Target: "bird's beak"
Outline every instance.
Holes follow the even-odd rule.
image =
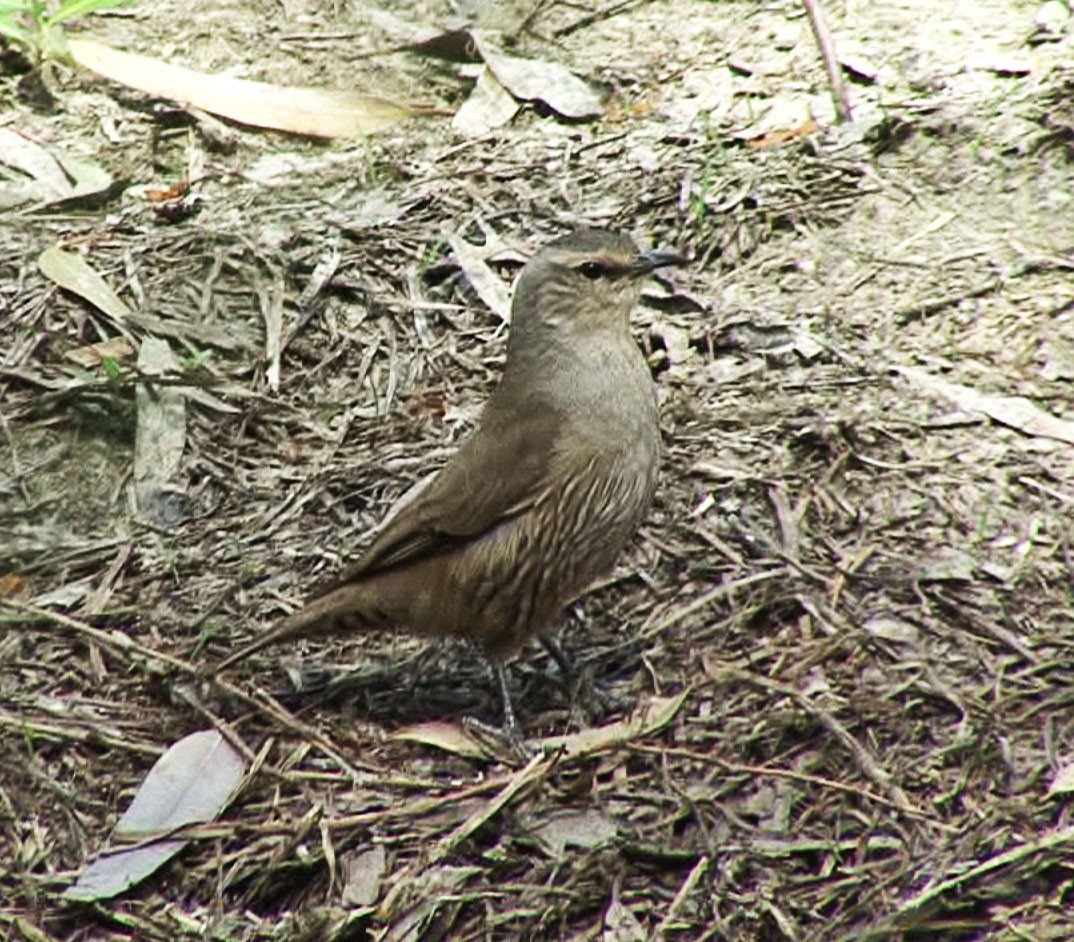
[[[675,252],[657,251],[642,251],[630,265],[630,271],[631,275],[639,277],[647,274],[660,267],[684,265],[689,263],[689,258]]]

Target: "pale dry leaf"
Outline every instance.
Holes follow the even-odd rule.
[[[646,942],[650,937],[641,923],[629,908],[621,902],[618,884],[613,887],[612,898],[604,917],[603,930],[601,934],[601,942]]]
[[[885,640],[908,645],[916,645],[920,640],[920,633],[916,626],[905,620],[894,616],[886,615],[879,615],[868,618],[863,626],[867,632],[875,637]]]
[[[100,365],[105,359],[120,360],[127,359],[135,353],[135,347],[125,337],[116,337],[108,340],[76,348],[65,352],[66,358],[87,369],[91,369]]]
[[[0,208],[9,208],[31,202],[47,206],[104,192],[113,184],[113,177],[98,164],[88,160],[69,157],[54,152],[8,128],[0,128],[0,164],[16,171],[9,179],[0,181]]]
[[[73,189],[72,185],[59,162],[48,149],[8,128],[0,128],[0,163],[16,172],[7,176],[0,185],[0,208],[9,208],[33,201],[45,202],[69,196]]]
[[[486,751],[476,739],[459,723],[439,721],[432,721],[401,728],[390,735],[392,739],[417,743],[435,748],[468,758],[480,758],[487,757]]]
[[[656,320],[650,328],[650,336],[661,340],[669,362],[673,367],[695,357],[695,351],[690,344],[690,331],[664,320]]]
[[[123,325],[132,312],[107,283],[85,260],[81,255],[53,246],[42,252],[38,259],[38,266],[44,275],[61,287],[78,295],[93,305],[112,320],[119,329],[123,330]]]
[[[182,456],[186,441],[186,407],[183,387],[143,383],[136,388],[137,419],[134,454],[134,483],[139,509],[165,528],[177,523],[176,515],[184,517],[179,475]],[[161,338],[145,337],[139,353],[138,366],[144,376],[165,376],[178,372],[178,364],[167,342]]]
[[[470,866],[437,866],[422,870],[410,877],[406,893],[407,899],[416,901],[411,907],[390,922],[385,932],[379,938],[385,942],[417,942],[428,937],[425,933],[429,920],[444,900],[460,887],[471,877],[480,872],[479,868]]]
[[[686,698],[688,690],[673,697],[653,697],[637,706],[631,714],[622,720],[604,726],[585,729],[576,734],[549,737],[535,741],[533,747],[547,750],[561,750],[568,757],[577,757],[611,749],[641,737],[657,732],[669,723],[678,712]]]
[[[452,235],[448,241],[456,261],[479,297],[493,313],[505,322],[510,321],[510,297],[509,292],[503,281],[495,274],[486,262],[487,248],[475,246],[456,235]]]
[[[951,547],[943,547],[920,563],[914,571],[914,578],[924,581],[971,581],[976,567],[976,562],[971,555]]]
[[[618,828],[615,822],[596,809],[588,809],[581,811],[566,811],[552,814],[549,818],[531,827],[529,832],[551,858],[562,859],[568,848],[578,848],[589,849],[604,845],[614,840],[618,833]]]
[[[187,841],[180,839],[150,840],[157,835],[165,835],[179,827],[212,821],[226,808],[246,771],[245,759],[214,729],[193,733],[171,746],[156,762],[113,831],[113,839],[151,842],[134,848],[104,852],[84,869],[76,882],[62,894],[67,899],[89,901],[111,898],[146,878],[182,848]]]
[[[922,389],[952,401],[960,408],[968,411],[982,413],[1000,424],[1010,427],[1029,435],[1059,440],[1068,444],[1074,444],[1074,422],[1061,419],[1046,412],[1026,398],[1019,396],[1007,396],[983,393],[970,387],[948,381],[917,368],[898,366],[895,371]]]
[[[1074,791],[1074,762],[1060,767],[1049,785],[1047,792],[1047,797],[1069,794]]]
[[[324,138],[355,137],[376,133],[418,113],[416,109],[383,98],[346,91],[311,87],[288,87],[201,72],[117,49],[91,39],[69,38],[68,44],[72,58],[78,64],[112,80],[147,93],[171,99],[249,125]]]
[[[468,137],[479,137],[507,124],[519,110],[520,106],[517,100],[498,82],[490,69],[485,65],[479,73],[476,84],[466,100],[456,113],[452,121],[452,127],[460,133]]]
[[[562,64],[505,55],[476,33],[475,40],[482,58],[501,85],[517,98],[526,101],[540,100],[562,116],[576,120],[599,117],[603,111],[600,98],[586,83]]]
[[[347,907],[365,907],[372,906],[378,898],[382,882],[386,872],[386,852],[383,845],[377,845],[360,853],[350,852],[343,854],[340,860],[343,876],[342,904]]]

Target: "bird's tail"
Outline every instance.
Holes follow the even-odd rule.
[[[227,657],[215,667],[214,672],[221,671],[265,648],[291,638],[306,637],[339,630],[359,630],[365,622],[355,610],[353,603],[354,587],[345,585],[309,603],[286,618],[252,642]]]

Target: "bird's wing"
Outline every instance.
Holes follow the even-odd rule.
[[[559,416],[552,410],[527,410],[525,421],[487,409],[478,432],[462,444],[441,471],[412,489],[388,515],[374,540],[354,566],[341,576],[337,584],[427,556],[443,549],[477,537],[530,507],[548,487],[548,469],[561,427]]]

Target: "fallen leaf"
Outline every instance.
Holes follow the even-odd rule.
[[[891,615],[879,615],[868,618],[864,623],[864,628],[869,634],[881,639],[908,645],[916,645],[920,640],[920,633],[916,626],[905,620]]]
[[[391,921],[382,935],[377,937],[385,942],[416,942],[428,938],[426,931],[434,914],[441,906],[450,905],[454,894],[471,877],[480,872],[479,867],[467,866],[438,866],[422,870],[410,877],[406,897],[413,902],[405,911]]]
[[[395,740],[412,742],[440,749],[447,752],[469,758],[481,758],[486,756],[486,751],[476,739],[460,724],[455,722],[433,721],[411,725],[395,731],[390,737]]]
[[[82,199],[105,192],[112,186],[113,179],[100,165],[87,160],[68,157],[56,153],[8,128],[0,128],[0,163],[17,172],[0,185],[0,208],[9,208],[33,201],[47,207],[73,199]]]
[[[1050,797],[1054,795],[1068,794],[1074,791],[1074,764],[1068,764],[1061,767],[1056,773],[1047,790],[1046,797]]]
[[[21,592],[24,586],[24,578],[21,574],[14,572],[8,572],[0,576],[0,597],[7,598],[13,598]]]
[[[452,127],[457,131],[469,137],[479,137],[508,123],[518,111],[520,106],[515,98],[498,82],[490,69],[485,65],[480,71],[473,91],[456,113],[452,121]]]
[[[963,410],[982,413],[997,422],[1029,435],[1048,438],[1074,445],[1074,422],[1061,419],[1046,412],[1024,397],[987,394],[966,386],[948,381],[916,368],[899,366],[894,368],[896,372],[925,390],[950,400]]]
[[[226,808],[245,773],[246,765],[241,755],[215,729],[193,733],[171,746],[155,764],[143,782],[130,805],[113,830],[112,840],[150,841],[137,847],[105,851],[83,870],[76,883],[65,890],[63,898],[80,901],[90,901],[112,898],[144,879],[175,855],[188,842],[182,839],[152,839],[181,827],[213,820]]]
[[[562,750],[566,757],[578,757],[620,746],[632,740],[655,733],[671,722],[685,700],[688,690],[675,697],[652,697],[646,702],[638,705],[629,716],[620,721],[599,727],[589,728],[568,736],[555,736],[537,740],[533,743],[534,747],[549,750]]]
[[[93,305],[110,319],[117,328],[126,334],[125,322],[133,313],[107,283],[79,254],[67,251],[55,246],[47,249],[38,257],[38,266],[42,273],[61,287],[78,295]]]
[[[646,942],[650,937],[641,923],[629,908],[621,902],[618,881],[613,885],[611,901],[604,915],[603,928],[601,935],[602,942]]]
[[[186,439],[186,416],[185,395],[182,387],[143,383],[136,388],[137,419],[134,454],[134,483],[139,509],[163,529],[170,529],[187,517],[189,512],[180,482],[180,466]],[[178,364],[166,340],[147,336],[143,341],[138,359],[139,371],[146,376],[166,376],[178,373]]]
[[[482,58],[500,84],[517,98],[526,101],[540,100],[562,116],[576,120],[597,117],[603,113],[600,97],[582,80],[561,64],[504,55],[478,34],[473,37]]]
[[[386,852],[383,845],[377,845],[360,853],[348,852],[342,855],[340,861],[344,882],[342,893],[342,904],[347,907],[368,907],[375,903],[379,895],[382,881],[386,873]]]
[[[116,337],[108,340],[80,347],[68,351],[64,354],[68,359],[87,369],[92,369],[98,366],[106,359],[117,360],[125,360],[134,354],[135,348],[126,338]]]
[[[589,809],[582,811],[567,811],[555,813],[542,822],[531,827],[528,832],[535,838],[550,857],[560,859],[564,858],[567,848],[579,848],[588,849],[607,844],[617,836],[618,828],[615,822],[596,809]]]
[[[215,74],[208,74],[146,56],[125,52],[91,39],[69,38],[68,45],[72,59],[78,64],[112,80],[150,94],[189,104],[208,112],[249,125],[326,138],[363,136],[381,131],[419,113],[435,113],[435,109],[410,107],[385,99],[347,91],[308,87],[287,87]]]
[[[922,581],[971,581],[976,567],[976,562],[970,555],[953,548],[948,547],[941,549],[932,556],[919,564],[914,573],[915,578]]]
[[[475,246],[456,235],[452,235],[448,241],[457,262],[481,300],[502,320],[506,322],[510,320],[510,298],[508,290],[504,283],[486,263],[486,248]]]

